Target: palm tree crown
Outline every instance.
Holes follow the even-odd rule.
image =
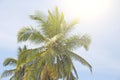
[[[34,44],[38,44],[38,45],[42,44],[40,47],[32,49],[28,49],[19,54],[18,58],[19,60],[17,66],[25,66],[23,80],[56,80],[60,79],[67,80],[78,80],[78,75],[75,67],[73,63],[73,59],[77,60],[78,61],[89,68],[92,72],[92,68],[90,64],[84,59],[80,56],[73,52],[73,49],[81,47],[84,47],[87,51],[91,41],[89,36],[86,34],[85,34],[81,36],[76,35],[68,36],[68,34],[78,22],[77,20],[74,20],[69,23],[66,22],[64,18],[64,14],[59,12],[57,6],[54,13],[48,10],[48,14],[47,16],[39,12],[37,12],[33,15],[30,16],[31,19],[37,21],[39,24],[40,25],[36,28],[29,26],[23,28],[19,30],[17,40],[19,41],[17,42],[22,42],[29,41]]]

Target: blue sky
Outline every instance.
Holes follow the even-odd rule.
[[[96,16],[92,15],[87,15],[87,17],[84,15],[80,16],[80,24],[77,25],[73,33],[75,34],[86,33],[87,33],[91,36],[92,40],[92,42],[89,51],[86,52],[83,48],[76,50],[76,54],[77,53],[82,56],[92,64],[93,68],[93,73],[91,74],[87,68],[76,62],[75,64],[77,68],[80,79],[78,80],[120,80],[120,33],[120,4],[119,6],[120,2],[119,0],[108,0],[111,1],[111,4],[105,11],[100,14]],[[76,17],[75,15],[71,14],[68,15],[68,13],[72,13],[72,10],[71,10],[68,5],[66,9],[65,7],[66,5],[61,2],[62,0],[58,1],[60,0],[25,0],[0,0],[0,54],[1,52],[0,61],[0,74],[7,68],[3,67],[2,64],[3,60],[8,57],[17,57],[17,48],[19,45],[17,42],[17,31],[21,28],[25,26],[31,25],[35,26],[37,25],[34,21],[30,20],[28,15],[32,14],[37,10],[39,10],[45,13],[47,13],[47,9],[54,10],[54,7],[57,6],[59,7],[61,11],[65,12],[66,19]],[[2,79],[4,80],[8,79],[6,78],[7,79]],[[79,7],[78,10],[79,12]]]

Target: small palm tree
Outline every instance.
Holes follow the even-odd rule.
[[[78,48],[83,47],[87,50],[91,41],[89,36],[86,34],[85,34],[81,36],[76,35],[68,36],[68,34],[73,28],[77,23],[77,22],[78,21],[74,20],[69,23],[68,23],[65,21],[63,13],[58,12],[58,8],[56,8],[55,12],[52,13],[52,12],[48,10],[48,16],[45,15],[39,12],[37,12],[33,15],[29,16],[32,18],[30,19],[36,20],[39,24],[40,25],[36,28],[29,26],[22,28],[18,33],[18,42],[30,41],[31,43],[41,45],[40,47],[34,49],[26,50],[24,53],[19,55],[20,59],[20,63],[25,64],[29,64],[27,68],[26,66],[24,78],[23,80],[56,80],[60,79],[71,80],[78,80],[78,77],[77,72],[75,66],[74,68],[73,59],[74,59],[78,61],[89,68],[92,72],[92,68],[90,64],[84,59],[80,56],[71,50]],[[76,73],[74,74],[73,75],[73,70]]]
[[[19,61],[19,57],[18,60],[13,58],[8,58],[4,60],[3,65],[6,66],[10,65],[17,66],[15,68],[10,70],[6,70],[2,73],[1,78],[9,76],[11,76],[10,80],[22,80],[23,77],[25,72],[24,68],[26,67],[22,66],[18,66]],[[27,49],[25,45],[23,49],[19,48],[18,47],[19,53],[18,51],[19,55]]]

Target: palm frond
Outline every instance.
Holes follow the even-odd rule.
[[[64,67],[66,72],[68,73],[72,71],[72,67],[71,62],[72,64],[71,59],[69,59],[66,57],[64,61]]]
[[[42,24],[46,23],[47,19],[47,16],[41,12],[39,11],[37,11],[33,14],[35,15],[30,15],[30,18],[33,20],[35,20],[41,23]]]
[[[19,47],[18,48],[18,53],[20,53],[26,50],[27,50],[27,46],[25,44],[23,48]]]
[[[73,64],[73,69],[77,79],[78,79],[78,75],[75,67],[74,66]]]
[[[36,80],[37,71],[36,67],[38,66],[34,64],[30,66],[27,66],[25,69],[25,75],[24,75],[22,80]]]
[[[14,75],[9,79],[11,80],[15,80],[15,76]]]
[[[40,43],[44,41],[45,41],[49,40],[38,31],[38,30],[31,27],[25,27],[21,29],[18,33],[18,42],[26,41],[30,41],[34,43]]]
[[[41,71],[43,70],[44,66],[44,64],[40,62],[39,63],[38,65],[37,68],[38,66],[37,71],[36,80],[40,80]]]
[[[58,76],[59,72],[57,70],[57,65],[56,64],[50,65],[48,63],[47,69],[50,77],[54,80],[58,80],[58,78],[59,74]]]
[[[81,44],[78,44],[78,40],[79,42],[80,40],[79,36],[75,35],[73,36],[66,39],[65,38],[65,42],[64,40],[66,48],[71,49],[76,48],[76,46],[80,45],[81,47]]]
[[[91,42],[91,39],[89,35],[88,34],[84,34],[81,38],[82,39],[80,39],[83,44],[84,47],[87,51],[89,48],[89,46]]]
[[[79,20],[78,19],[74,19],[74,20],[67,24],[66,25],[64,33],[66,34],[70,32],[75,26],[77,23],[78,25]]]
[[[73,36],[68,38],[69,39],[65,39],[65,45],[68,49],[72,49],[82,47],[83,46],[87,51],[89,46],[91,42],[91,41],[90,37],[86,34],[84,35],[81,37],[80,37],[76,35]]]
[[[1,78],[13,75],[15,71],[15,69],[11,70],[6,70],[1,74]]]
[[[79,80],[75,78],[72,72],[71,71],[70,77],[71,78],[67,80]]]
[[[28,49],[22,52],[18,55],[18,66],[22,65],[22,64],[26,63],[26,65],[29,65],[33,60],[34,62],[34,59],[40,58],[40,56],[45,50],[46,52],[46,48],[43,46],[44,47],[40,47],[35,49]]]
[[[33,49],[33,52],[32,49],[28,49],[30,50],[27,50],[23,52],[20,54],[19,53],[18,59],[17,68],[18,68],[23,65],[31,65],[29,64],[33,63],[33,61],[36,57],[40,57],[39,56],[35,56],[36,54]],[[35,53],[35,54],[34,55],[34,53]],[[32,57],[32,58],[31,59],[31,57]]]
[[[4,66],[11,65],[16,65],[17,64],[17,60],[13,58],[8,58],[4,60],[3,64]]]
[[[48,19],[46,23],[41,26],[44,33],[45,34],[50,38],[51,38],[57,34],[61,33],[62,29],[61,25],[62,27],[61,23],[62,25],[64,21],[64,17],[63,13],[61,13],[59,12],[57,7],[56,6],[55,15],[54,12],[52,12],[48,10]]]
[[[46,79],[48,76],[47,69],[47,65],[45,65],[41,72],[40,78],[42,78],[39,80],[48,80]]]
[[[83,58],[75,53],[71,51],[69,51],[69,55],[74,59],[78,61],[84,65],[86,65],[90,70],[92,73],[92,66]]]
[[[31,51],[32,50],[25,50],[27,51],[22,51],[22,52],[18,54],[18,59],[17,68],[18,68],[26,62],[27,57]]]

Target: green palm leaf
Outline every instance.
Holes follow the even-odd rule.
[[[85,34],[81,37],[80,37],[76,35],[69,37],[71,38],[65,39],[65,47],[69,49],[71,49],[78,48],[83,46],[87,51],[89,46],[91,42],[91,41],[90,37],[86,34]]]
[[[11,80],[15,80],[15,76],[13,76],[9,79]]]
[[[43,36],[38,30],[31,27],[25,27],[21,29],[18,33],[18,42],[24,41],[28,41],[28,40],[34,43],[39,43],[49,40]]]
[[[11,65],[16,65],[17,64],[17,60],[13,58],[6,58],[8,59],[4,60],[3,64],[4,66]]]
[[[33,14],[35,15],[30,15],[30,18],[33,20],[35,20],[41,23],[46,23],[47,19],[47,16],[41,12],[39,11],[37,11]]]
[[[1,78],[13,75],[15,71],[15,69],[11,70],[6,70],[1,74]]]
[[[92,66],[83,58],[75,53],[71,51],[69,51],[70,56],[74,59],[78,61],[84,65],[86,65],[90,70],[92,73]]]
[[[25,45],[24,45],[23,49],[20,47],[18,47],[18,52],[19,54],[24,51],[27,50],[27,46]]]
[[[34,59],[40,58],[40,55],[44,53],[46,50],[47,49],[43,46],[44,47],[40,47],[35,49],[28,49],[22,52],[18,55],[18,65],[16,66],[20,66],[24,64],[27,65],[33,64],[32,63],[36,60]]]
[[[42,23],[41,27],[43,28],[41,28],[45,35],[46,35],[50,38],[54,37],[55,35],[61,33],[62,31],[62,27],[61,23],[62,25],[64,21],[64,17],[63,13],[59,13],[58,9],[56,6],[55,14],[54,14],[50,11],[48,9],[48,18],[46,22],[47,23]]]
[[[79,20],[78,22],[78,19],[75,19],[69,23],[63,26],[65,27],[64,32],[65,35],[71,31],[75,26],[77,23],[78,25]]]
[[[78,75],[75,67],[74,66],[73,64],[73,69],[77,79],[78,79]]]

